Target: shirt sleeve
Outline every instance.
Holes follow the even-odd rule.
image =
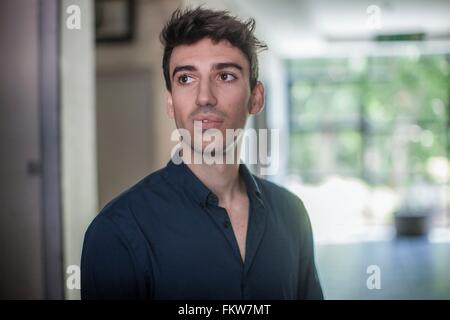
[[[299,299],[314,300],[323,300],[324,298],[320,282],[315,264],[314,245],[312,229],[310,220],[306,209],[302,201],[299,198],[301,217],[301,230],[302,238],[300,268],[300,276],[298,288]]]
[[[132,253],[125,240],[121,235],[120,231],[113,221],[104,216],[97,216],[86,231],[83,247],[81,262],[81,299],[139,299],[137,280]]]

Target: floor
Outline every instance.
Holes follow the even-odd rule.
[[[450,242],[431,242],[426,238],[395,238],[389,241],[363,242],[344,244],[317,244],[316,249],[316,262],[324,293],[326,299],[450,299]],[[367,274],[367,268],[372,265],[378,266],[380,273],[380,289],[368,289],[367,280],[373,273]]]

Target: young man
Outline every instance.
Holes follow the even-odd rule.
[[[81,294],[84,299],[114,298],[123,299],[323,299],[322,291],[315,269],[311,226],[305,207],[300,199],[285,189],[251,174],[245,165],[237,161],[218,163],[194,162],[194,155],[205,155],[206,139],[197,144],[182,139],[185,147],[180,154],[180,164],[170,160],[166,167],[151,174],[109,203],[93,221],[86,232],[81,263]],[[196,129],[205,134],[213,128],[225,137],[227,129],[243,129],[248,116],[260,112],[264,103],[264,87],[258,80],[257,50],[266,47],[254,37],[254,21],[242,22],[224,12],[199,8],[190,10],[176,10],[163,30],[160,37],[164,46],[163,71],[167,88],[167,113],[175,122],[177,127],[194,136]],[[238,148],[239,143],[233,142],[218,143],[215,155],[223,158],[230,149]]]

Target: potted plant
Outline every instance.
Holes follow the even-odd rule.
[[[422,182],[408,189],[398,209],[394,213],[394,219],[397,236],[423,236],[427,235],[431,227],[432,217],[436,211],[436,205],[433,187],[429,184]]]

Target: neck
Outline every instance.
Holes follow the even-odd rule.
[[[196,165],[192,159],[186,159],[183,152],[182,157],[184,162],[190,169],[202,182],[209,189],[219,198],[219,203],[223,206],[227,206],[233,202],[239,195],[246,192],[245,188],[245,184],[239,176],[239,157],[235,163],[229,164],[225,163],[221,164],[208,164],[203,162]]]

